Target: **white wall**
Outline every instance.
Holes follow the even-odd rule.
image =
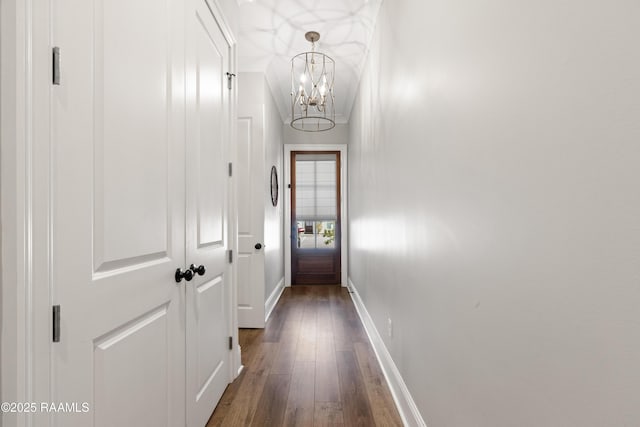
[[[284,144],[347,144],[349,137],[349,125],[345,124],[338,124],[331,130],[319,132],[304,132],[293,129],[288,122],[283,125],[284,140]]]
[[[264,86],[265,112],[265,201],[264,205],[265,213],[264,231],[265,235],[265,296],[267,300],[278,284],[284,284],[284,254],[283,203],[285,190],[283,186],[283,139],[282,122],[275,99],[265,77],[261,76]],[[276,166],[279,180],[279,194],[277,206],[272,205],[271,196],[270,175],[272,166]]]
[[[553,2],[395,0],[384,2],[350,125],[349,153],[350,217],[350,275],[429,427],[450,426],[607,426],[640,425],[640,224],[640,56],[638,52],[640,9],[638,2],[618,0],[607,2],[569,0]],[[393,338],[387,337],[387,317],[393,320]]]

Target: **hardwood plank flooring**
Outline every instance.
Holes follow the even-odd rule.
[[[264,329],[240,329],[240,341],[244,369],[241,375],[227,388],[206,427],[221,426],[300,426],[304,427],[333,426],[403,426],[383,375],[347,290],[338,286],[317,285],[287,287]]]

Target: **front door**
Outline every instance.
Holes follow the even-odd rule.
[[[67,409],[51,414],[54,427],[117,426],[184,426],[185,417],[184,300],[185,284],[174,281],[175,268],[185,269],[185,176],[183,123],[180,66],[183,70],[183,1],[125,0],[57,0],[52,15],[52,41],[61,48],[61,83],[52,87],[51,229],[52,243],[52,304],[60,305],[61,323],[59,342],[52,343],[52,402],[69,404]]]
[[[341,258],[340,187],[340,152],[295,152],[291,152],[291,237],[291,273],[292,285],[301,284],[341,284]]]

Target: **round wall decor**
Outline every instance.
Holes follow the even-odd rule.
[[[278,181],[277,170],[275,166],[272,166],[271,171],[270,183],[271,187],[271,198],[272,204],[273,206],[277,206],[278,198]]]

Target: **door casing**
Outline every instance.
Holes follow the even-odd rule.
[[[341,229],[341,284],[344,288],[348,286],[348,251],[347,240],[348,234],[348,208],[347,204],[348,198],[347,192],[348,188],[347,178],[348,174],[347,163],[347,146],[339,144],[285,144],[284,149],[283,194],[285,213],[285,224],[284,228],[285,236],[285,280],[285,286],[291,286],[291,200],[291,152],[335,151],[340,152],[340,207]]]
[[[50,168],[50,114],[51,50],[50,30],[51,0],[3,0],[0,4],[0,31],[2,72],[0,83],[0,146],[1,150],[0,207],[2,219],[1,251],[2,265],[0,269],[2,293],[1,319],[3,332],[1,338],[0,371],[2,400],[17,402],[50,402],[51,375],[48,356],[51,348],[51,308],[49,284],[50,264],[50,191],[48,179]],[[48,416],[40,413],[2,413],[2,420],[7,426],[48,425]]]

